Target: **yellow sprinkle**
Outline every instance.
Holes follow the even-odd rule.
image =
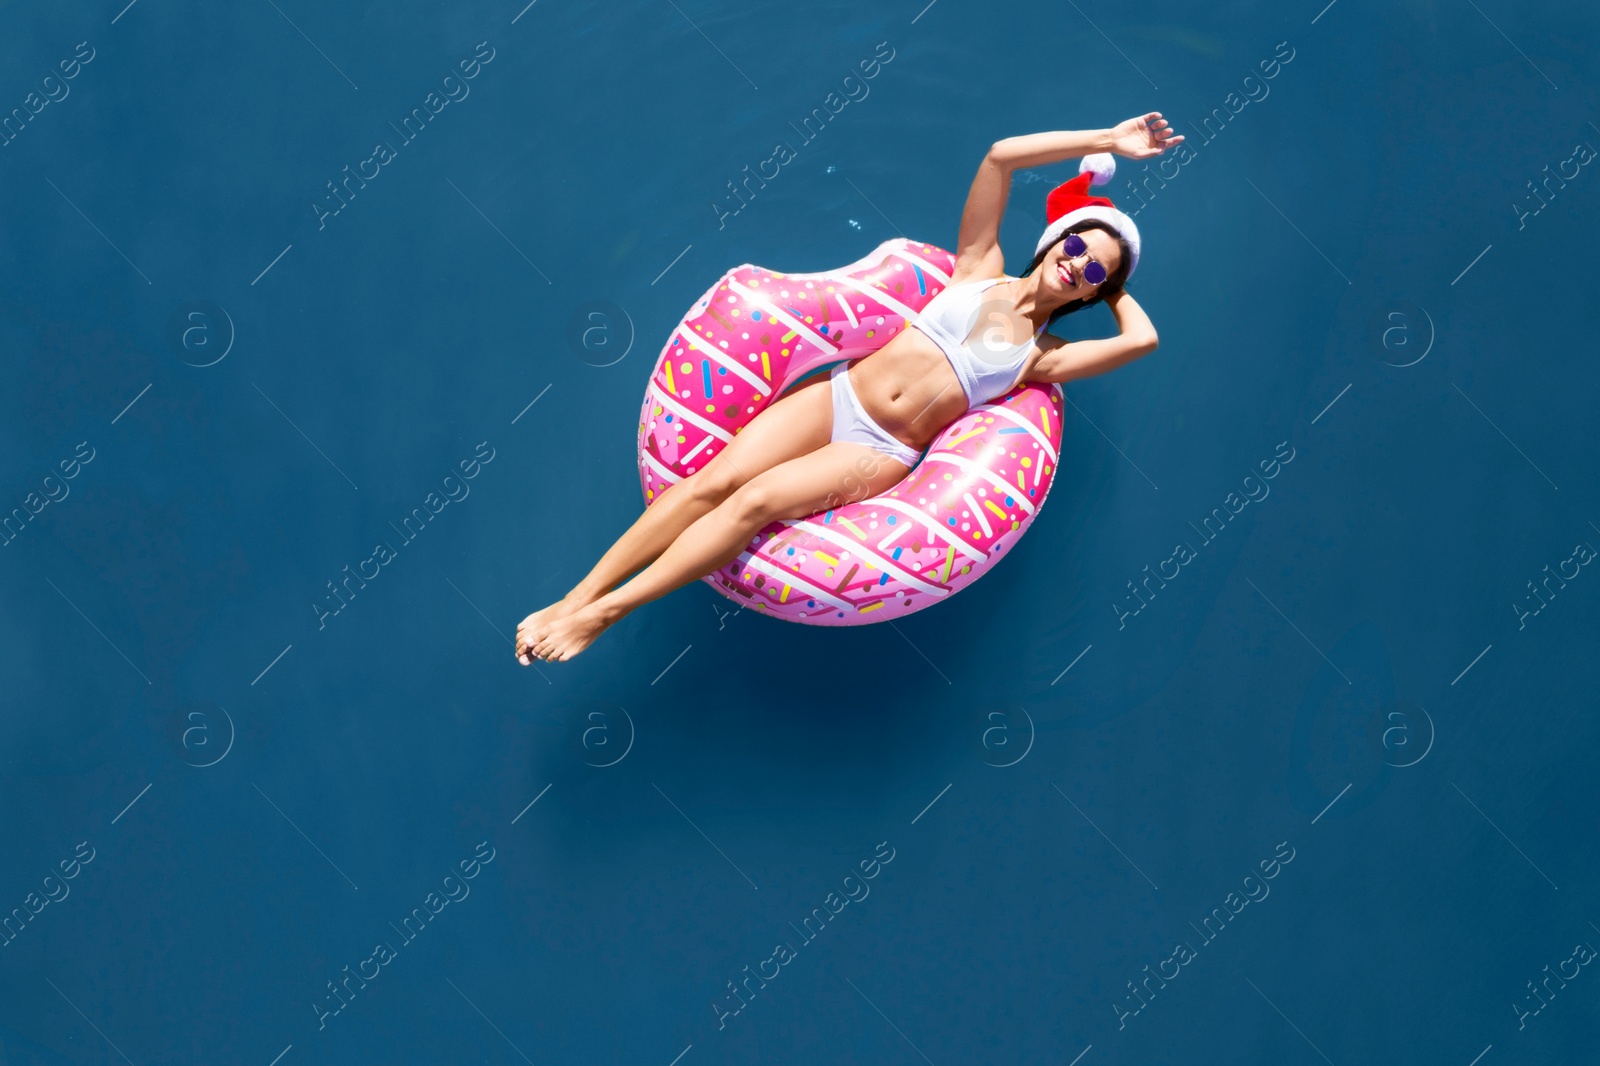
[[[1049,419],[1049,414],[1048,407],[1040,407],[1040,418],[1045,432],[1048,436],[1051,430]]]
[[[941,582],[947,583],[948,581],[955,551],[952,545],[947,548],[947,557],[942,571]]]
[[[856,535],[860,539],[864,541],[868,538],[862,530],[849,520],[842,516],[836,516],[838,522],[843,525]]]
[[[675,385],[672,367],[669,361],[665,366],[667,386],[670,393],[676,396],[677,391]]]
[[[983,428],[981,427],[970,431],[947,442],[944,447],[949,448],[979,434],[983,433]]]
[[[866,613],[879,608],[882,607],[885,601],[880,600],[868,606],[859,609],[858,613]]]
[[[838,566],[838,559],[826,553],[819,551],[813,551],[813,556],[818,559],[823,561],[827,566]]]
[[[779,601],[781,603],[786,603],[788,597],[791,589],[789,585],[785,584],[782,591]]]
[[[786,342],[797,336],[796,332],[791,330],[780,338],[781,342]]]
[[[761,354],[762,367],[764,379],[771,381],[770,367],[768,353],[764,350]]]
[[[993,500],[985,499],[984,504],[989,510],[1002,519],[1006,519],[1007,515],[1002,509],[995,504]]]
[[[1019,489],[1025,492],[1026,490],[1024,482],[1024,473],[1020,470],[1018,470],[1016,479]]]

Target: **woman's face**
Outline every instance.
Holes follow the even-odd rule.
[[[1043,281],[1050,291],[1058,294],[1063,303],[1073,300],[1091,299],[1099,287],[1084,280],[1083,273],[1091,259],[1101,264],[1110,278],[1120,266],[1121,254],[1119,242],[1111,235],[1100,229],[1086,229],[1076,233],[1087,245],[1086,254],[1075,258],[1068,257],[1065,250],[1066,238],[1053,245],[1040,267]]]

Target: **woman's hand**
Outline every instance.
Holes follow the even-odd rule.
[[[1184,141],[1183,135],[1174,135],[1168,122],[1162,118],[1160,112],[1152,112],[1143,116],[1127,119],[1111,129],[1112,152],[1133,159],[1144,159],[1159,155],[1168,148]]]

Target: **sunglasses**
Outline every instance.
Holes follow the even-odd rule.
[[[1066,258],[1075,259],[1085,256],[1088,250],[1086,243],[1078,233],[1068,233],[1063,241]],[[1091,256],[1082,273],[1083,279],[1093,285],[1099,285],[1107,281],[1108,273],[1102,264]]]

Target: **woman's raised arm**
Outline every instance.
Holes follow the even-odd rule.
[[[1135,159],[1151,158],[1184,141],[1183,135],[1175,135],[1158,111],[1125,120],[1111,129],[1045,132],[1002,139],[993,145],[980,165],[969,192],[960,224],[954,280],[1003,275],[1005,262],[997,240],[1007,200],[1011,175],[1017,169],[1045,165],[1104,151]]]
[[[1049,132],[1005,138],[992,145],[979,167],[970,189],[960,223],[954,281],[1004,274],[1004,258],[998,242],[1000,224],[1007,201],[1012,172],[1020,168],[1042,165],[1094,153],[1114,150],[1113,130]]]

